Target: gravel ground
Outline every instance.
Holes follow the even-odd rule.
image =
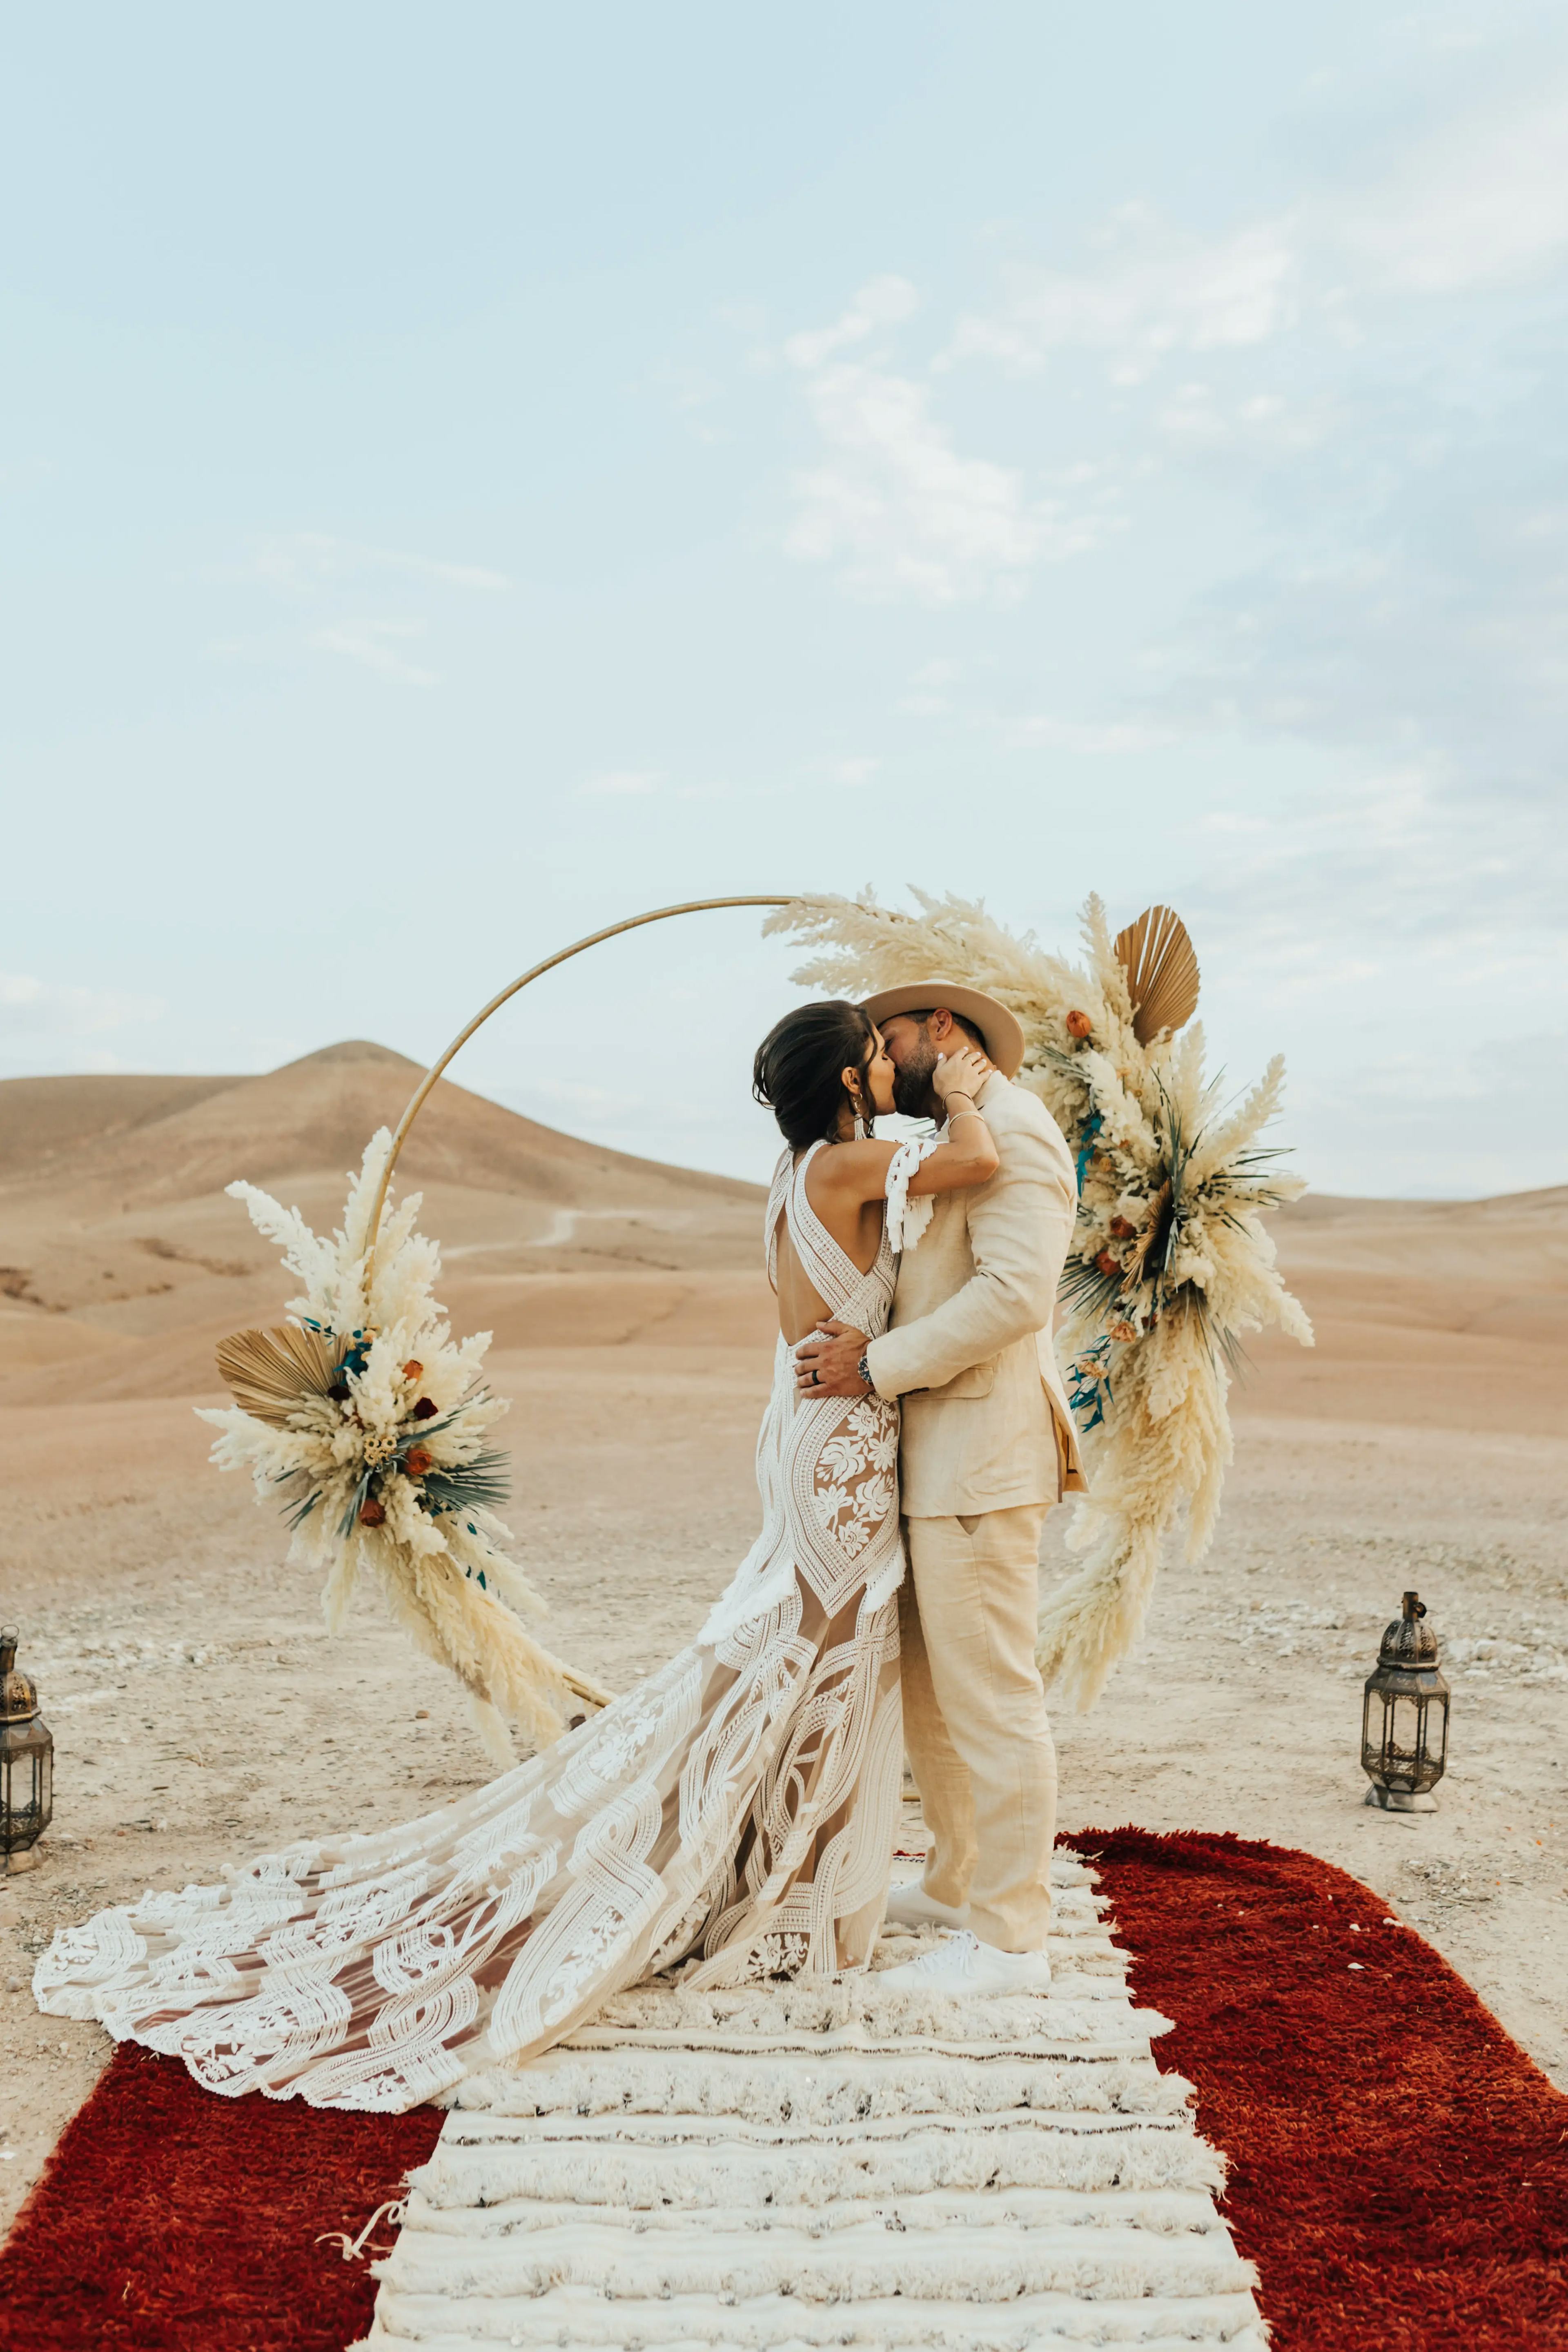
[[[1313,1851],[1363,1877],[1462,1972],[1549,2074],[1568,2089],[1568,1558],[1562,1511],[1568,1444],[1547,1437],[1481,1436],[1244,1417],[1221,1535],[1207,1562],[1168,1567],[1140,1650],[1090,1716],[1059,1722],[1063,1826],[1226,1829]],[[101,2030],[38,2016],[27,1988],[32,1961],[57,1927],[152,1888],[214,1879],[224,1863],[307,1834],[384,1825],[479,1782],[488,1771],[454,1686],[385,1623],[372,1599],[344,1638],[324,1634],[312,1575],[282,1565],[283,1539],[238,1481],[212,1474],[187,1402],[10,1408],[0,1614],[17,1621],[57,1744],[57,1817],[32,1868],[0,1882],[0,2228],[6,2223],[108,2055]],[[526,1563],[552,1604],[543,1638],[619,1688],[690,1635],[755,1531],[751,1455],[767,1372],[759,1350],[538,1349],[493,1360],[498,1388],[514,1398],[515,1525]],[[1451,1762],[1436,1815],[1389,1817],[1364,1808],[1359,1761],[1360,1685],[1404,1588],[1427,1599],[1455,1688]],[[1065,1512],[1047,1528],[1046,1574],[1060,1571]]]

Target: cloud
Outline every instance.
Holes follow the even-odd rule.
[[[702,444],[712,445],[731,437],[729,429],[711,421],[706,412],[723,400],[727,388],[722,379],[701,367],[661,362],[651,371],[650,381],[667,401],[690,437]]]
[[[1277,1004],[1373,980],[1383,1001],[1406,1000],[1418,1033],[1428,1036],[1446,1021],[1443,1000],[1468,1003],[1472,1017],[1494,1003],[1509,1034],[1562,999],[1568,974],[1568,945],[1560,915],[1568,884],[1568,841],[1552,802],[1523,805],[1456,794],[1417,766],[1385,768],[1332,791],[1318,790],[1244,824],[1205,827],[1202,863],[1182,887],[1182,904],[1195,930],[1247,952],[1263,992]],[[1472,1032],[1499,1025],[1492,1015],[1466,1023]]]
[[[1174,519],[1194,560],[1185,612],[1151,627],[1105,707],[1000,721],[1001,741],[1095,753],[1143,749],[1179,733],[1294,740],[1361,757],[1371,778],[1414,774],[1431,811],[1482,795],[1494,811],[1493,840],[1536,840],[1539,804],[1562,792],[1568,706],[1568,475],[1559,422],[1568,393],[1568,93],[1560,78],[1526,90],[1467,92],[1418,137],[1382,147],[1375,163],[1204,236],[1137,205],[1120,207],[1074,267],[1010,266],[993,302],[966,306],[932,363],[932,379],[1045,379],[1058,449],[1057,482],[1100,530],[1168,532]],[[861,468],[861,508],[837,526],[826,497],[796,525],[855,572],[919,584],[915,495],[869,498]],[[1012,532],[949,560],[954,582],[1016,593],[1052,549],[1016,471],[993,500]],[[906,700],[908,716],[942,716],[941,687]],[[809,383],[825,412],[833,361]],[[842,418],[824,414],[824,434],[849,443]],[[1160,541],[1141,537],[1157,564],[1167,560]]]
[[[667,771],[626,768],[600,772],[585,780],[580,787],[581,792],[588,795],[633,796],[650,794],[657,792],[665,780]]]
[[[900,698],[893,707],[899,716],[921,719],[931,719],[947,716],[954,710],[954,705],[951,696],[918,691]]]
[[[368,618],[346,606],[394,579],[405,588],[490,593],[508,592],[512,583],[501,572],[307,531],[268,536],[256,542],[245,571],[227,575],[231,583],[262,586],[300,617],[274,633],[240,632],[216,638],[205,648],[209,658],[237,661],[296,662],[301,648],[339,656],[398,685],[429,688],[441,684],[440,673],[406,656],[400,647],[426,635],[426,617]]]
[[[937,607],[985,599],[1009,602],[1022,593],[1036,565],[1096,546],[1119,520],[1094,504],[1074,513],[1060,500],[1032,496],[1021,473],[988,458],[963,455],[932,412],[930,387],[889,366],[884,355],[847,361],[836,354],[912,314],[915,294],[901,279],[872,280],[835,326],[790,337],[784,354],[799,375],[809,415],[825,450],[824,462],[797,471],[792,481],[797,511],[784,539],[785,552],[800,562],[833,563],[847,592],[865,601],[908,600]]]
[[[1175,386],[1153,415],[1153,427],[1171,457],[1200,463],[1212,455],[1232,468],[1242,455],[1270,465],[1301,455],[1324,443],[1339,427],[1333,402],[1321,394],[1304,398],[1275,391],[1235,394],[1227,397],[1208,382],[1192,379]]]
[[[1014,270],[1014,292],[997,311],[963,316],[937,364],[946,370],[968,359],[990,359],[1021,374],[1037,372],[1058,352],[1078,347],[1108,354],[1116,381],[1136,383],[1171,352],[1201,352],[1263,343],[1294,321],[1298,310],[1300,265],[1289,221],[1264,221],[1207,241],[1182,233],[1142,205],[1128,205],[1113,214],[1097,241],[1097,265],[1086,271]]]
[[[1335,242],[1347,261],[1377,285],[1425,293],[1442,293],[1507,285],[1548,271],[1568,250],[1568,92],[1550,89],[1505,106],[1490,105],[1445,124],[1412,148],[1383,182],[1361,196],[1326,209],[1325,241]]]
[[[392,573],[450,587],[490,593],[509,591],[513,583],[499,571],[345,541],[328,534],[302,531],[265,538],[256,545],[251,574],[277,591],[292,595],[311,595],[346,582]]]
[[[1444,464],[1415,462],[1402,479],[1391,457],[1380,510],[1335,517],[1334,545],[1246,571],[1197,600],[1151,665],[1150,717],[1194,729],[1237,728],[1415,759],[1436,782],[1511,799],[1561,792],[1563,744],[1568,740],[1568,493],[1522,478],[1513,442],[1527,449],[1536,438],[1528,420],[1517,434],[1462,434]],[[1279,529],[1317,505],[1317,530],[1352,486],[1307,471],[1275,494]]]
[[[1113,211],[1093,241],[1091,260],[1077,270],[1015,264],[1000,304],[963,314],[934,365],[940,373],[971,361],[992,361],[1016,375],[1037,374],[1073,352],[1100,354],[1113,383],[1127,387],[1145,381],[1174,358],[1260,350],[1300,331],[1338,341],[1379,332],[1379,308],[1393,296],[1422,297],[1509,287],[1549,272],[1568,251],[1568,93],[1559,88],[1463,111],[1405,149],[1381,175],[1203,238],[1138,203]],[[1201,420],[1175,415],[1173,425],[1192,430]]]
[[[986,459],[962,457],[930,415],[927,391],[909,379],[868,367],[842,365],[826,368],[808,383],[807,404],[830,456],[827,463],[797,472],[794,483],[798,512],[785,537],[785,551],[801,562],[835,562],[849,592],[870,602],[908,597],[925,604],[945,605],[995,594],[1005,600],[1020,593],[1042,550],[1043,521],[1028,511],[1020,476]]]
[[[1420,1044],[1363,1053],[1293,1082],[1289,1096],[1289,1131],[1300,1139],[1299,1162],[1316,1188],[1331,1192],[1412,1198],[1487,1197],[1560,1185],[1568,1158],[1568,1033],[1538,1031],[1485,1045],[1440,1053]]]
[[[1559,913],[1568,888],[1566,830],[1549,803],[1525,807],[1487,795],[1463,796],[1415,764],[1384,767],[1336,789],[1306,792],[1279,809],[1210,819],[1195,836],[1193,869],[1169,890],[1194,936],[1215,1028],[1249,1057],[1289,1038],[1291,1078],[1281,1139],[1293,1144],[1312,1183],[1329,1191],[1402,1195],[1480,1195],[1562,1182],[1568,1161],[1568,1041],[1561,1011],[1568,996],[1568,947]]]
[[[1173,740],[1173,729],[1130,721],[1099,724],[1079,722],[1042,715],[1021,718],[1007,724],[1003,739],[1009,749],[1052,748],[1087,756],[1117,756],[1141,752],[1164,745]]]
[[[0,973],[0,1038],[8,1044],[38,1038],[74,1037],[103,1033],[161,1016],[167,1010],[162,1000],[128,995],[118,992],[47,982],[31,975]]]
[[[878,327],[899,324],[915,314],[921,305],[918,291],[908,280],[890,275],[875,278],[862,288],[842,317],[828,329],[800,332],[789,338],[783,346],[785,359],[793,367],[808,372],[817,372],[830,357],[847,346],[865,341]]]
[[[362,620],[347,621],[311,631],[307,642],[315,650],[338,655],[400,683],[426,688],[440,683],[439,674],[405,660],[396,649],[399,644],[425,635],[426,623],[416,620]]]

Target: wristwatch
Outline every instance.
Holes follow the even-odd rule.
[[[876,1393],[875,1385],[869,1367],[867,1353],[862,1353],[857,1367],[858,1375],[869,1390]]]

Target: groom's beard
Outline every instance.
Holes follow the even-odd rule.
[[[929,1039],[922,1038],[914,1055],[895,1068],[893,1086],[894,1108],[905,1117],[936,1119],[940,1124],[943,1113],[931,1083],[938,1057],[935,1047]]]

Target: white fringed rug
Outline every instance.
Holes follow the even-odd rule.
[[[674,1987],[627,1994],[545,2058],[462,2084],[431,2160],[415,2173],[400,2237],[384,2264],[370,2347],[599,2347],[599,2352],[794,2352],[837,2345],[884,2352],[1026,2352],[1032,2347],[1125,2345],[1168,2352],[1205,2344],[1262,2352],[1253,2269],[1239,2258],[1212,2200],[1224,2166],[1194,2128],[1184,2081],[1155,2068],[1149,2045],[1168,2021],[1132,2005],[1090,1870],[1060,1853],[1055,1863],[1051,1995],[967,2002],[879,1993],[875,1975],[828,1987],[772,1986],[697,1996]],[[918,1944],[891,1931],[878,1948],[878,1969],[910,1956]]]

